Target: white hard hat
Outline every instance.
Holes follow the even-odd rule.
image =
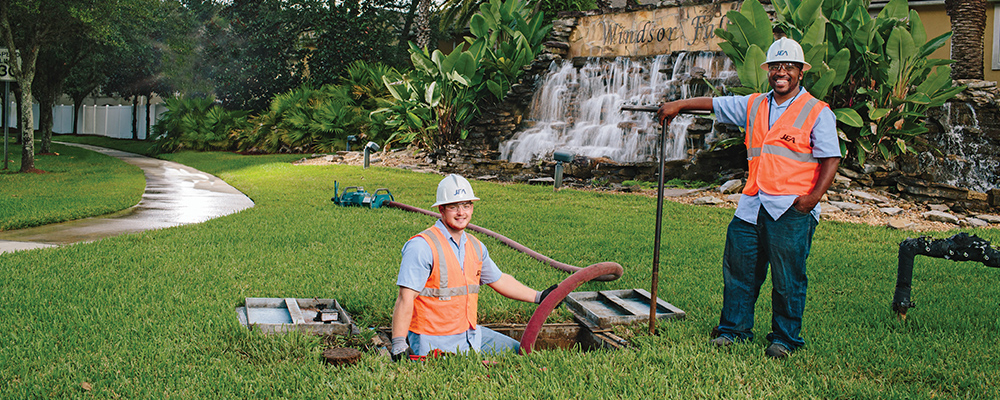
[[[438,186],[437,191],[436,203],[432,205],[432,207],[459,202],[481,200],[475,195],[471,186],[468,180],[461,176],[456,174],[450,174],[441,180]]]
[[[786,37],[782,37],[774,42],[768,49],[765,62],[759,66],[763,69],[768,69],[768,64],[775,62],[795,62],[803,64],[802,71],[810,70],[811,65],[804,60],[804,53],[800,45],[795,41]]]

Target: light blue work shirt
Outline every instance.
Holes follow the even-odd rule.
[[[752,224],[756,224],[761,204],[775,221],[791,207],[798,195],[771,195],[759,189],[758,195],[742,195],[735,214],[737,218]],[[836,119],[834,114],[828,107],[824,107],[820,113],[813,127],[810,137],[813,157],[818,159],[836,157],[841,157],[839,141],[836,129]],[[750,96],[726,96],[713,98],[713,111],[716,115],[717,121],[742,127],[746,130],[747,124],[747,112]],[[805,89],[800,86],[799,92],[791,99],[780,105],[775,102],[773,95],[773,90],[765,94],[768,98],[769,110],[769,128],[773,126],[776,120],[784,113],[788,106],[804,93]],[[818,203],[810,213],[818,222],[820,213],[820,206]],[[745,134],[752,135],[751,131]]]
[[[433,263],[433,254],[429,243],[421,237],[415,237],[406,242],[402,250],[402,259],[396,285],[421,292],[430,276]],[[481,349],[483,340],[480,329],[470,329],[465,332],[453,335],[438,336],[417,334],[412,332],[408,332],[408,341],[411,348],[417,355],[426,355],[433,349],[438,349],[449,352],[460,353]],[[480,285],[488,285],[498,281],[503,274],[490,257],[484,244],[481,252],[482,268],[480,280]],[[465,248],[468,237],[466,233],[462,232],[457,244],[442,221],[438,220],[431,229],[438,229],[447,238],[452,250],[456,255],[460,265],[464,271]]]

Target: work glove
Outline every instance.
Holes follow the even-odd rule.
[[[540,292],[536,299],[535,304],[539,304],[559,286],[557,284],[553,284],[553,285],[544,290]],[[564,301],[560,301],[559,303],[555,305],[556,308],[562,305]]]
[[[393,361],[398,361],[402,360],[407,359],[413,354],[406,342],[406,337],[394,337],[391,339],[392,347],[390,353]]]

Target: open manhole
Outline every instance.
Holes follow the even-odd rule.
[[[554,323],[542,325],[534,345],[534,350],[573,349],[579,346],[580,351],[589,351],[601,349],[619,349],[629,346],[628,341],[610,332],[594,332],[579,323]],[[486,327],[520,341],[527,324],[485,324]]]
[[[629,345],[628,341],[612,333],[614,326],[635,324],[648,320],[650,294],[642,289],[628,289],[591,292],[573,292],[565,300],[566,307],[573,315],[577,323],[563,323],[543,324],[532,348],[537,350],[578,348],[583,351],[602,349],[620,349]],[[280,333],[294,331],[324,335],[334,335],[347,336],[361,334],[350,316],[335,299],[261,298],[246,298],[244,306],[236,307],[235,311],[241,324],[249,328],[255,327],[265,333]],[[491,329],[521,342],[527,324],[483,324]],[[685,318],[685,311],[657,298],[656,319]],[[387,327],[379,328],[385,345],[389,344]]]
[[[235,308],[238,319],[243,326],[260,329],[264,333],[280,333],[294,331],[324,335],[350,335],[359,333],[350,316],[335,299],[260,298],[245,298],[245,306]]]

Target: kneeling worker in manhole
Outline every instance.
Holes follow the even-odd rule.
[[[464,230],[471,222],[474,208],[473,201],[478,201],[468,180],[458,175],[450,174],[438,184],[436,202],[432,205],[438,209],[442,217],[431,227],[408,240],[402,250],[402,259],[397,281],[399,291],[392,318],[392,359],[399,360],[411,355],[424,356],[437,352],[463,353],[471,350],[492,353],[507,351],[519,352],[519,344],[516,340],[477,324],[478,295],[480,286],[486,284],[507,298],[528,302],[540,303],[557,285],[539,292],[524,285],[511,276],[502,272],[490,257],[484,244]]]

